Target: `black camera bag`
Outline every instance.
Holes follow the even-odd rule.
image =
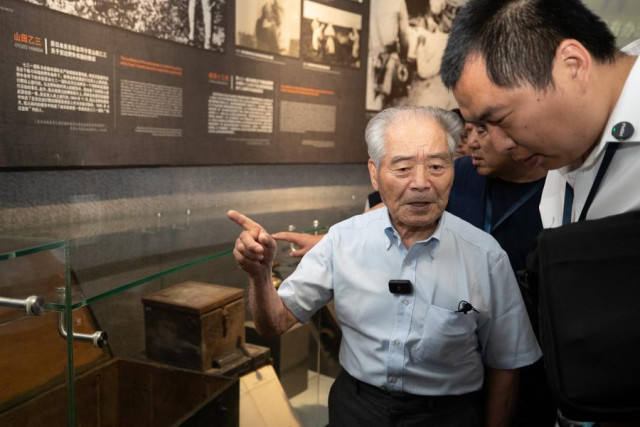
[[[571,419],[598,421],[640,421],[640,212],[632,212],[594,220],[577,222],[557,228],[542,230],[527,261],[527,269],[519,278],[525,299],[531,304],[538,305],[539,337],[544,357],[549,386],[561,412]]]

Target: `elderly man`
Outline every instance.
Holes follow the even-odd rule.
[[[250,304],[259,332],[280,334],[299,321],[304,322],[318,309],[333,299],[343,335],[340,351],[340,362],[344,369],[333,385],[329,399],[329,423],[336,426],[371,425],[480,426],[484,424],[480,391],[486,378],[486,425],[495,426],[508,424],[517,385],[517,368],[533,363],[541,356],[506,254],[492,237],[445,211],[453,179],[453,157],[462,124],[455,113],[430,107],[399,107],[385,110],[371,120],[366,129],[370,175],[373,186],[379,191],[386,206],[335,224],[329,232],[302,260],[297,269],[276,292],[271,283],[270,274],[276,248],[275,240],[260,226],[234,211],[229,212],[229,217],[244,228],[236,243],[234,257],[250,276]]]

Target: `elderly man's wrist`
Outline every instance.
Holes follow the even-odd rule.
[[[255,286],[266,286],[271,284],[271,275],[272,265],[270,264],[268,268],[261,269],[261,271],[256,274],[250,274],[250,278]]]

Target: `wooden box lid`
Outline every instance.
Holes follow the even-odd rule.
[[[162,290],[148,295],[142,298],[142,301],[145,306],[151,306],[163,308],[169,310],[202,315],[244,297],[244,290],[225,286],[193,281],[187,281],[180,284],[166,288]]]

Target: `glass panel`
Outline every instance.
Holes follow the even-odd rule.
[[[66,241],[58,241],[47,239],[31,238],[4,236],[0,236],[0,261],[32,254],[57,248],[68,245]]]
[[[23,329],[11,325],[0,343],[1,351],[10,353],[13,343],[22,340],[22,330],[28,328],[29,340],[38,340],[41,327],[46,345],[35,342],[27,349],[14,354],[30,354],[23,359],[37,370],[46,369],[50,375],[46,385],[24,383],[29,390],[18,399],[0,395],[0,421],[14,413],[13,406],[39,393],[45,396],[61,423],[72,425],[86,415],[84,405],[88,398],[73,379],[82,377],[115,356],[145,359],[145,335],[144,308],[141,300],[145,295],[188,280],[200,281],[247,290],[247,276],[237,266],[231,254],[235,240],[241,230],[221,212],[185,212],[155,215],[144,218],[113,219],[16,231],[21,237],[0,237],[0,296],[7,298],[25,298],[32,294],[44,297],[47,313],[37,318],[27,317],[21,310],[0,308],[0,323],[25,324]],[[318,211],[273,212],[248,215],[271,232],[288,230],[292,224],[298,232],[326,232],[328,226],[358,212],[337,209]],[[325,356],[315,355],[304,362],[303,371],[307,371],[308,379],[305,393],[311,393],[312,403],[311,425],[326,425],[326,399],[328,391],[323,365]],[[70,339],[66,341],[58,335],[58,316],[67,331],[89,335],[102,330],[109,335],[109,349],[98,349],[89,342]],[[274,281],[285,279],[296,267],[299,260],[288,256],[291,247],[280,242],[274,270]],[[325,313],[314,320],[315,326],[307,325],[311,351],[322,353],[321,338]],[[13,371],[22,375],[23,369],[1,353],[0,358],[5,363],[0,372]],[[10,391],[7,376],[0,379],[0,393]],[[247,307],[244,318],[250,322],[251,316]],[[46,357],[42,362],[32,361],[32,357]],[[16,413],[14,420],[21,420],[24,413]],[[57,292],[56,287],[65,289],[64,293]]]
[[[0,306],[0,373],[0,425],[25,425],[27,420],[35,424],[49,424],[47,417],[57,414],[62,423],[73,422],[68,417],[73,411],[73,403],[68,397],[68,380],[73,377],[73,369],[69,369],[72,356],[68,342],[58,333],[58,317],[60,313],[45,311],[36,316],[27,314],[26,308]],[[3,260],[0,264],[0,296],[13,300],[23,300],[32,295],[44,298],[46,308],[58,301],[58,289],[67,289],[67,242],[10,238],[0,238]],[[32,408],[24,402],[35,396],[41,397],[50,405],[45,408]]]
[[[20,230],[23,235],[69,239],[70,250],[71,280],[79,286],[79,292],[73,294],[72,304],[75,309],[167,275],[173,274],[230,255],[240,228],[229,220],[225,214],[209,212],[193,212],[186,210],[179,213],[159,214],[145,218],[114,219],[53,227],[47,226],[36,229]],[[286,231],[292,224],[298,232],[326,231],[328,226],[355,213],[337,210],[281,212],[256,214],[251,217],[271,232]],[[64,310],[63,305],[52,303],[51,309]],[[281,250],[286,253],[288,246],[281,244]],[[319,226],[314,229],[314,220],[318,220]]]
[[[318,343],[322,340],[323,323],[321,315],[316,315],[306,325],[309,329],[309,354],[307,366],[307,388],[302,392],[290,398],[290,402],[296,415],[303,427],[323,427],[329,424],[328,413],[328,397],[330,389],[334,379],[327,370],[327,358],[330,354]]]
[[[338,353],[341,335],[333,313],[332,303],[314,315],[304,326],[308,331],[308,354],[306,364],[306,388],[290,396],[290,402],[294,412],[303,427],[323,427],[328,425],[328,397],[331,386],[340,369],[338,361]],[[288,252],[292,249],[287,246],[280,249],[277,258],[278,266],[274,269],[278,277],[284,280],[297,266],[299,259],[289,257]],[[322,227],[317,230],[304,230],[318,235],[326,233],[327,229]]]

